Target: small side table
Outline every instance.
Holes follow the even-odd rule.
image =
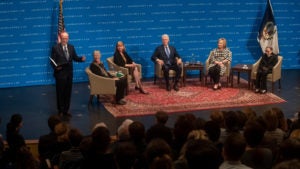
[[[234,66],[231,69],[231,87],[233,87],[233,76],[234,72],[236,72],[238,77],[237,78],[237,84],[241,83],[240,82],[240,73],[242,72],[247,73],[248,77],[248,88],[250,91],[251,78],[252,64],[238,64]]]
[[[183,72],[184,73],[183,76],[183,86],[185,86],[185,84],[187,76],[187,71],[192,70],[199,70],[199,80],[202,81],[202,77],[203,71],[204,66],[200,63],[197,63],[193,64],[184,64],[183,69],[184,69]]]

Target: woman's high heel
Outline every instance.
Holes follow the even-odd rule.
[[[135,90],[139,90],[141,89],[137,86],[135,86]]]
[[[145,91],[141,88],[139,88],[140,93],[144,94],[148,94],[150,93]]]

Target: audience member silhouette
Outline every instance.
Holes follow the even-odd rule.
[[[113,154],[110,148],[111,143],[111,139],[109,130],[105,127],[101,126],[94,129],[91,135],[91,141],[89,147],[88,145],[89,149],[84,153],[83,152],[84,158],[82,168],[85,169],[96,169],[100,168],[115,169],[117,168],[116,163],[115,163]]]
[[[48,126],[50,130],[50,131],[48,134],[42,135],[39,137],[38,145],[38,149],[40,164],[40,169],[47,169],[52,168],[51,164],[51,160],[52,160],[55,154],[55,152],[54,151],[57,140],[57,136],[55,132],[54,131],[55,126],[60,123],[62,122],[62,121],[59,115],[55,114],[52,115],[48,117]]]
[[[230,111],[226,112],[223,112],[224,119],[224,123],[225,129],[221,128],[220,142],[223,144],[227,136],[233,133],[240,133],[240,127],[241,129],[238,113],[237,113],[234,111]]]
[[[195,129],[195,123],[196,117],[192,114],[186,114],[182,115],[179,115],[176,120],[175,122],[173,131],[174,137],[172,148],[175,154],[174,155],[174,159],[176,160],[178,158],[182,147],[185,143],[190,132],[191,131]]]
[[[223,156],[224,160],[222,164],[220,165],[219,169],[227,169],[231,168],[246,169],[251,169],[251,168],[243,164],[242,165],[241,159],[245,151],[246,147],[246,142],[244,137],[239,133],[232,133],[232,134],[228,136],[225,140],[223,148]]]
[[[245,152],[243,156],[242,157],[242,163],[253,168],[263,168],[270,169],[272,166],[274,157],[272,152],[270,149],[262,147],[261,144],[264,137],[265,130],[264,128],[257,120],[253,119],[254,120],[249,120],[245,125],[243,134],[245,139],[247,143],[247,147]]]
[[[192,140],[194,139],[187,141],[186,154],[186,158],[189,169],[201,169],[199,168],[208,169],[218,169],[222,161],[222,157],[221,154],[211,141],[207,140]]]
[[[138,153],[136,167],[145,167],[145,161],[144,152],[146,148],[147,145],[145,139],[145,128],[144,124],[138,121],[135,121],[129,125],[129,129],[130,141],[134,144],[136,148]]]
[[[166,124],[168,120],[168,115],[166,112],[162,111],[157,111],[155,115],[156,120],[156,124],[153,125],[147,130],[146,135],[146,142],[149,143],[152,139],[157,138],[161,138],[165,140],[169,145],[172,145],[173,136],[172,129],[166,126]]]
[[[145,153],[147,165],[149,169],[173,169],[174,167],[173,168],[172,150],[168,143],[163,139],[159,138],[153,138],[149,143],[146,148]]]
[[[7,150],[6,149],[2,158],[2,163],[0,167],[10,167],[15,165],[16,160],[19,150],[20,152],[21,147],[26,146],[25,141],[25,140],[22,134],[20,134],[20,130],[23,126],[23,118],[21,114],[13,114],[10,119],[11,120],[7,123],[6,130],[6,140],[8,145],[8,149]]]
[[[71,128],[68,133],[68,137],[71,145],[71,147],[69,150],[63,151],[62,152],[60,155],[59,162],[59,168],[62,169],[71,169],[80,168],[82,164],[83,159],[83,155],[82,154],[79,146],[83,138],[82,132],[78,130],[80,129],[75,128]]]
[[[300,161],[297,159],[292,159],[294,160],[284,161],[275,165],[273,169],[299,169],[300,167]]]
[[[55,145],[53,151],[54,151],[54,155],[52,159],[51,158],[51,162],[54,167],[58,167],[59,165],[59,159],[62,152],[70,149],[71,148],[71,144],[69,140],[68,133],[70,129],[70,125],[65,122],[61,122],[56,125],[55,126],[54,131],[57,136],[57,142],[55,142]]]
[[[136,148],[133,144],[132,142],[126,141],[122,141],[124,142],[120,142],[115,146],[114,153],[114,158],[118,169],[133,169],[137,159],[137,152]]]

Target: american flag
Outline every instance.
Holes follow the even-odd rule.
[[[272,6],[270,0],[267,0],[267,4],[262,22],[260,26],[257,39],[260,45],[263,52],[264,52],[266,47],[272,47],[273,49],[273,53],[278,54],[279,54],[278,38],[278,34],[277,27],[274,16]]]
[[[61,41],[60,37],[60,33],[64,32],[65,30],[64,20],[63,13],[63,0],[60,0],[59,5],[59,9],[58,24],[58,29],[57,34],[58,32],[57,39],[57,43],[60,43]]]

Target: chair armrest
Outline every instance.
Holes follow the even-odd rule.
[[[272,72],[273,80],[277,80],[281,78],[281,69],[282,61],[282,57],[278,56],[281,58],[278,58],[278,62],[276,64],[272,69]]]

